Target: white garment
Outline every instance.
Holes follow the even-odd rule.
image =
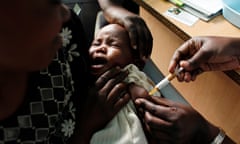
[[[148,143],[142,127],[141,122],[138,117],[136,113],[136,110],[132,101],[130,101],[126,106],[122,108],[116,116],[109,122],[105,128],[95,133],[92,138],[90,143],[93,144],[146,144]],[[153,87],[153,82],[147,77],[145,73],[139,70],[135,65],[131,64],[127,66],[124,69],[129,71],[129,76],[124,80],[129,83],[133,82],[138,85],[143,86],[146,90],[150,91],[154,86]],[[155,93],[156,96],[160,96],[160,93]]]

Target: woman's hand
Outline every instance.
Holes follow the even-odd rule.
[[[124,26],[127,30],[129,32],[129,36],[131,41],[131,45],[133,49],[138,49],[138,50],[140,54],[141,58],[145,60],[149,58],[152,51],[153,41],[153,39],[151,33],[146,24],[144,20],[139,16],[123,9],[118,9],[119,12],[116,11],[115,13],[110,13],[112,18],[113,18],[113,22],[119,23],[119,24]]]
[[[235,69],[240,68],[240,40],[239,38],[221,37],[194,37],[186,42],[177,49],[174,54],[171,60],[169,67],[169,71],[173,73],[176,67],[179,66],[183,67],[185,71],[178,76],[178,80],[180,81],[184,81],[188,82],[192,80],[193,81],[196,79],[197,75],[201,74],[202,72],[209,71],[222,71]]]
[[[123,79],[127,76],[128,72],[124,71],[117,67],[110,70],[101,75],[97,80],[94,87],[90,89],[89,95],[85,98],[86,100],[82,104],[80,118],[80,124],[77,129],[77,136],[81,136],[83,137],[77,140],[79,141],[83,141],[83,143],[89,143],[90,140],[93,133],[103,128],[117,113],[125,104],[129,101],[130,97],[127,91],[127,84],[123,83]]]
[[[210,123],[205,119],[195,110],[189,105],[184,104],[177,102],[172,101],[167,99],[155,96],[149,96],[147,91],[143,88],[135,85],[130,85],[129,92],[131,96],[134,101],[140,116],[140,118],[143,122],[146,133],[148,136],[150,133],[150,141],[155,143],[172,144],[207,144],[212,142],[219,132],[219,128],[215,126]],[[234,144],[236,143],[227,136],[226,136],[222,144]]]
[[[205,120],[198,112],[194,110],[191,106],[172,101],[162,98],[154,96],[149,96],[145,94],[147,94],[143,89],[139,87],[135,87],[134,90],[138,96],[135,99],[135,104],[145,125],[146,130],[158,141],[162,143],[167,143],[186,144],[191,143],[197,144],[210,143],[217,134],[218,132],[218,128],[212,125]],[[132,92],[129,93],[133,94]]]

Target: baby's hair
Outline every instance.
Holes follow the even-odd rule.
[[[135,64],[141,71],[144,67],[146,62],[147,61],[142,59],[138,48],[136,49],[135,49],[131,47],[131,51],[133,58],[134,62],[133,60],[133,64]]]

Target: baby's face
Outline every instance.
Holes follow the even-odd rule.
[[[92,74],[96,76],[100,76],[102,74],[106,71],[115,66],[125,67],[128,64],[133,62],[133,58],[131,53],[131,49],[130,42],[127,31],[122,27],[120,25],[114,24],[109,24],[101,29],[96,36],[89,50],[89,52],[91,60],[91,70]]]

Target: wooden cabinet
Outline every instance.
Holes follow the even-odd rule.
[[[240,117],[239,113],[240,109],[240,84],[238,80],[239,76],[238,71],[229,72],[236,75],[235,79],[223,72],[207,72],[198,77],[196,81],[188,83],[179,83],[177,80],[173,80],[172,84],[187,101],[207,119],[211,122],[220,127],[222,127],[231,138],[238,143],[240,143],[240,139],[239,135],[240,129]],[[173,6],[173,5],[163,0],[135,0],[141,7],[140,14],[145,20],[151,31],[154,39],[153,52],[151,57],[154,62],[162,73],[166,75],[168,74],[167,68],[171,57],[176,48],[181,45],[184,41],[193,36],[206,35],[233,36],[240,36],[240,30],[229,23],[220,15],[209,22],[206,22],[199,20],[194,26],[190,27],[162,15],[167,9]]]

